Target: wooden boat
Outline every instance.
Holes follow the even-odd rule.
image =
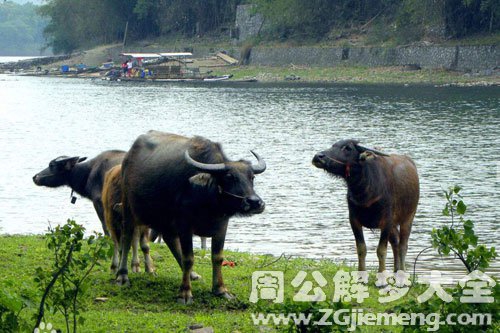
[[[207,77],[203,78],[203,81],[209,82],[216,81],[222,81],[230,79],[233,76],[231,75],[225,75],[221,76]]]

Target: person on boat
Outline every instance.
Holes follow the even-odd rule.
[[[132,73],[133,63],[130,59],[127,63],[127,76],[130,77],[131,77]]]
[[[125,61],[121,64],[122,71],[122,75],[125,76],[126,76],[128,69],[127,63],[129,62]]]

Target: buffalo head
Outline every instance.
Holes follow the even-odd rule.
[[[222,203],[224,211],[230,214],[236,214],[249,215],[264,212],[265,204],[262,200],[255,192],[253,187],[254,175],[264,172],[266,168],[266,164],[260,156],[254,152],[251,153],[257,158],[258,163],[254,165],[247,161],[229,161],[224,163],[208,164],[195,161],[186,150],[185,155],[186,162],[193,166],[201,172],[193,176],[189,179],[190,183],[195,187],[203,189],[205,194],[214,195],[218,198],[218,202]]]
[[[388,156],[388,155],[373,149],[367,148],[359,145],[359,142],[355,140],[342,140],[337,142],[330,148],[316,154],[312,161],[313,165],[324,170],[333,175],[343,178],[348,178],[350,175],[350,170],[359,166],[363,163],[367,162],[380,156]]]
[[[56,187],[68,184],[69,178],[72,170],[77,163],[84,161],[87,157],[76,157],[60,156],[50,162],[48,167],[36,174],[33,178],[34,183],[39,186]]]

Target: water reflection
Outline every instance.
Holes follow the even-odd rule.
[[[498,88],[435,88],[431,87],[243,84],[133,84],[47,78],[26,78],[1,76],[2,106],[0,110],[0,132],[2,164],[0,175],[0,224],[2,233],[43,233],[49,221],[59,224],[71,216],[91,230],[99,230],[100,225],[89,201],[80,199],[75,206],[69,203],[70,189],[47,189],[34,186],[30,178],[53,158],[63,154],[93,156],[106,149],[127,149],[138,135],[152,128],[185,135],[201,135],[222,143],[228,157],[252,159],[249,149],[254,149],[267,160],[268,170],[256,178],[256,190],[266,202],[266,212],[250,218],[235,218],[230,225],[227,243],[229,248],[257,252],[331,258],[335,260],[352,262],[356,260],[354,241],[349,225],[344,185],[311,165],[313,155],[341,138],[357,138],[365,145],[411,155],[417,163],[421,180],[421,199],[410,240],[409,261],[429,243],[429,232],[445,220],[440,214],[444,203],[440,190],[456,183],[461,184],[480,238],[490,246],[499,246],[497,216],[500,103]],[[377,265],[375,250],[379,233],[365,230],[368,249],[367,264]],[[447,260],[424,260],[422,266],[456,268],[458,263]],[[387,261],[392,262],[390,250]],[[496,262],[494,270],[500,271]]]

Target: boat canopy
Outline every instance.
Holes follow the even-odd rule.
[[[135,58],[157,58],[161,57],[159,53],[123,53],[120,55],[125,56],[129,56]]]
[[[192,56],[192,53],[190,52],[181,52],[177,53],[160,53],[161,56],[164,57],[174,58],[179,57],[187,57]]]
[[[129,56],[135,58],[158,58],[162,57],[173,58],[179,58],[192,56],[192,53],[188,52],[179,52],[177,53],[171,52],[167,53],[123,53],[120,55],[125,56]]]

